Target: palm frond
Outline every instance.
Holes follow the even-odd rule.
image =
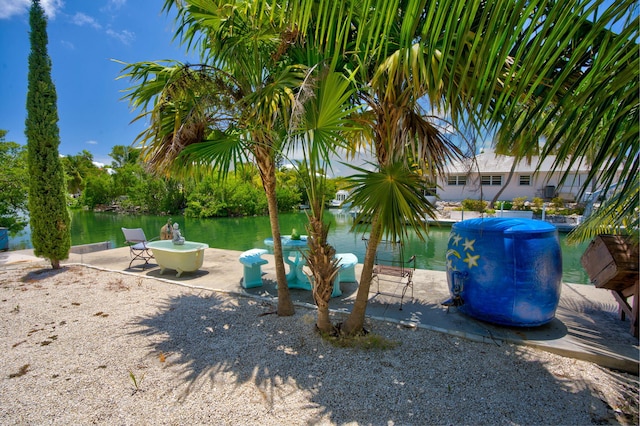
[[[217,171],[220,179],[224,180],[234,165],[247,163],[251,159],[246,155],[250,151],[247,146],[250,142],[247,134],[240,133],[233,129],[228,129],[224,132],[214,129],[204,138],[199,143],[195,143],[185,147],[176,159],[176,163],[177,168],[186,169],[209,168]]]
[[[605,234],[614,234],[629,235],[637,241],[639,238],[638,230],[640,225],[638,206],[640,205],[640,183],[637,179],[631,189],[626,192],[618,191],[614,196],[607,200],[591,215],[582,223],[568,235],[568,242],[573,243],[577,243],[591,240],[598,235]]]
[[[396,162],[373,171],[353,166],[352,167],[357,173],[350,178],[348,188],[352,193],[348,200],[360,209],[358,215],[354,221],[354,228],[368,221],[375,215],[379,215],[380,221],[384,224],[383,233],[385,239],[389,239],[393,241],[402,240],[408,236],[408,229],[414,229],[420,238],[424,238],[427,230],[425,221],[426,217],[434,217],[435,207],[431,205],[422,191],[423,183],[422,176],[409,168],[404,162]]]

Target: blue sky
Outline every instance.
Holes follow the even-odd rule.
[[[49,55],[52,61],[52,77],[57,89],[60,137],[59,153],[65,155],[73,155],[87,149],[97,162],[111,164],[110,152],[113,145],[130,145],[143,129],[143,122],[130,124],[135,115],[126,101],[120,100],[129,83],[126,79],[116,80],[123,66],[111,60],[116,59],[129,63],[150,60],[173,59],[192,62],[197,60],[192,56],[189,61],[178,41],[173,41],[175,11],[170,15],[161,12],[163,0],[40,0],[48,17]],[[5,140],[26,144],[24,125],[26,114],[26,104],[29,43],[29,14],[30,0],[0,0],[0,44],[2,48],[0,56],[0,129],[9,130]]]
[[[121,98],[129,83],[126,79],[118,80],[122,66],[111,59],[117,59],[128,63],[152,60],[174,59],[186,62],[198,62],[194,56],[188,56],[177,41],[173,41],[175,11],[170,14],[160,13],[164,0],[40,0],[48,16],[49,54],[52,61],[52,76],[57,89],[60,136],[62,140],[58,151],[64,155],[73,155],[85,150],[90,151],[98,162],[110,164],[112,160],[108,155],[114,145],[130,145],[144,128],[144,122],[129,123],[136,115]],[[2,97],[0,104],[0,129],[9,130],[6,140],[25,144],[24,127],[26,108],[28,57],[30,49],[28,11],[32,0],[0,0],[0,93]],[[344,170],[334,170],[338,176]],[[637,9],[633,13],[637,17]]]

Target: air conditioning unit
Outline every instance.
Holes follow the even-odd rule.
[[[544,187],[544,198],[548,198],[549,199],[554,198],[555,194],[556,187],[552,185],[551,185]]]

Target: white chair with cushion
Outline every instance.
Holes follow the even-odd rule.
[[[134,260],[144,260],[145,265],[149,263],[149,260],[153,258],[153,254],[147,246],[146,243],[155,239],[147,240],[147,239],[142,228],[121,228],[125,238],[125,244],[129,246],[130,250],[131,260],[128,268],[130,268]]]

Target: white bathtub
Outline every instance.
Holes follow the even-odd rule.
[[[167,269],[173,269],[177,271],[177,277],[180,277],[183,272],[190,272],[198,270],[203,265],[204,250],[209,247],[208,244],[196,242],[185,241],[184,245],[176,245],[170,240],[147,242],[147,247],[151,249],[157,264],[160,268],[160,275]]]

